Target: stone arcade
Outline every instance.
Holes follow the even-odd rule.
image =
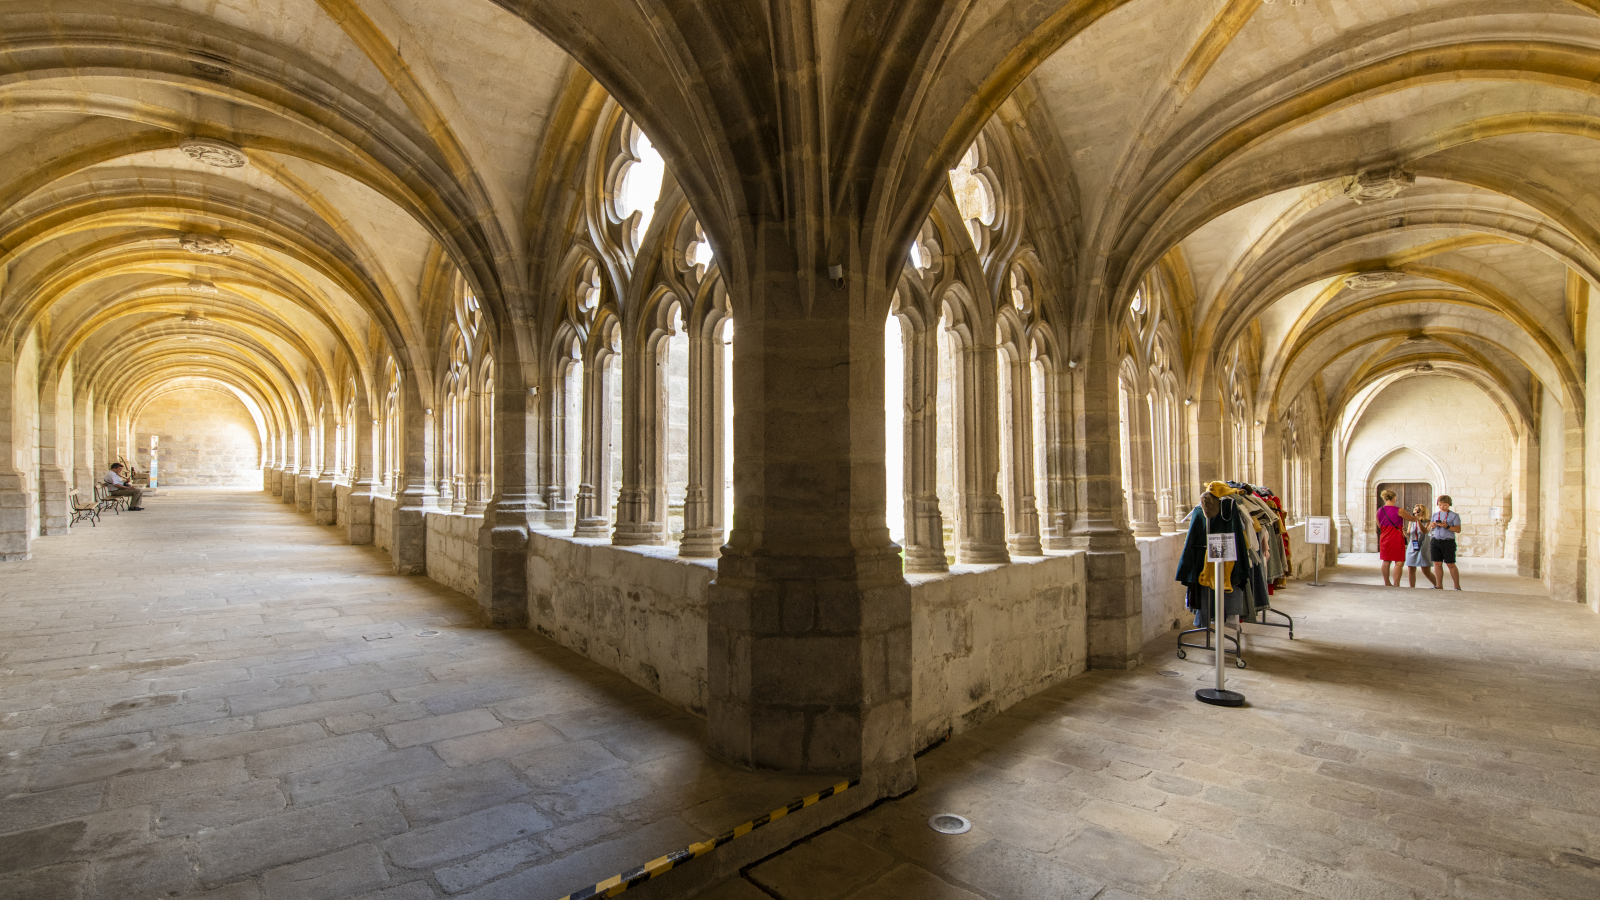
[[[1593,711],[1600,590],[1586,547],[1600,532],[1600,432],[1589,433],[1588,303],[1600,276],[1599,3],[1594,0],[730,0],[668,4],[647,0],[0,0],[0,583],[16,586],[0,605],[0,896],[219,896],[557,896],[845,777],[859,786],[639,889],[644,896],[1203,897],[1259,885],[1279,896],[1600,896],[1599,732]],[[1263,705],[1235,737],[1264,772],[1231,779],[1218,721],[1187,711],[1148,666],[1189,613],[1172,576],[1195,497],[1224,477],[1270,485],[1285,502],[1295,573],[1338,565],[1345,588],[1284,595],[1327,645],[1260,636]],[[1362,571],[1382,487],[1455,498],[1468,585],[1500,599],[1392,599],[1407,635],[1441,635],[1439,648],[1399,643]],[[116,459],[162,475],[150,514],[69,527],[71,504]],[[920,804],[938,798],[1052,826],[978,825],[970,852],[927,843]],[[1428,692],[1450,677],[1476,686],[1514,662],[1512,695],[1564,679],[1591,689],[1485,711]],[[335,847],[281,838],[330,828],[339,787],[385,824]],[[180,830],[162,810],[214,787],[239,809]],[[90,563],[109,546],[138,549],[139,582],[108,591]],[[1494,650],[1494,629],[1460,619],[1513,605],[1529,631]],[[740,874],[740,869],[888,797],[873,813]],[[261,858],[226,857],[215,834],[248,827]],[[1306,517],[1331,516],[1337,542],[1322,551],[1303,542]],[[1376,667],[1403,699],[1351,699]],[[655,787],[607,806],[592,796],[628,779]],[[201,583],[235,551],[252,576]],[[432,808],[417,793],[476,795],[499,799]],[[162,525],[203,512],[222,532]],[[660,759],[699,773],[674,783]]]

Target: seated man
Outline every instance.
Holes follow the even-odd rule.
[[[128,483],[122,476],[124,466],[121,462],[112,464],[103,478],[104,483],[108,486],[110,496],[117,497],[132,497],[128,511],[143,511],[142,502],[143,490]]]

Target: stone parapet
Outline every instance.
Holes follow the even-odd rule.
[[[429,511],[425,514],[426,540],[426,572],[433,580],[473,597],[477,595],[479,587],[478,554],[478,533],[483,523],[483,516],[439,511]]]
[[[1144,644],[1172,630],[1174,621],[1183,621],[1189,614],[1185,604],[1186,588],[1175,580],[1178,563],[1186,540],[1186,534],[1177,533],[1136,539],[1141,557],[1141,567]]]
[[[528,569],[528,609],[531,628],[619,673],[676,705],[704,717],[707,706],[707,612],[710,584],[716,574],[715,561],[680,558],[673,547],[641,546],[622,548],[600,539],[577,539],[538,529],[530,534]]]
[[[372,542],[377,548],[386,552],[391,552],[393,544],[393,522],[396,503],[393,497],[375,495],[372,504]]]
[[[1021,558],[1006,566],[956,565],[947,573],[910,576],[912,631],[912,714],[915,746],[920,750],[948,734],[963,732],[1028,697],[1087,669],[1087,640],[1085,594],[1085,555],[1082,551],[1050,552],[1048,556]]]

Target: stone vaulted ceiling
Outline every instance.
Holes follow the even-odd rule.
[[[634,40],[650,28],[618,4],[408,0],[64,0],[0,3],[0,283],[7,299],[0,316],[13,339],[37,329],[45,365],[58,372],[79,351],[97,390],[137,393],[172,377],[207,377],[238,387],[284,421],[308,418],[331,383],[373,379],[372,359],[385,347],[428,384],[437,335],[428,287],[446,270],[463,275],[498,323],[533,312],[549,227],[538,198],[563,162],[549,133],[578,121],[589,72],[648,128],[716,240],[738,214],[734,181],[751,182],[731,97],[709,97],[727,116],[715,122],[684,106],[750,66],[745,50],[710,40],[722,20],[662,7],[658,41]],[[909,237],[942,185],[917,173],[947,169],[993,112],[1032,137],[1060,222],[1041,222],[1076,268],[1074,328],[1124,305],[1143,273],[1162,263],[1185,272],[1190,392],[1214,390],[1220,364],[1244,340],[1257,349],[1252,401],[1267,415],[1311,387],[1332,404],[1426,357],[1472,374],[1518,410],[1541,385],[1570,410],[1582,410],[1581,325],[1600,265],[1596,84],[1600,71],[1600,17],[1595,0],[1085,0],[1031,4],[986,0],[935,6],[946,52],[914,59],[900,106],[904,189],[882,203],[909,209],[874,225]],[[812,3],[826,119],[839,134],[878,88],[851,83],[882,3]],[[863,149],[870,135],[834,152],[837,172],[891,172]],[[685,138],[715,125],[731,135],[720,142]],[[1361,172],[1369,194],[1358,202],[1348,192]],[[1358,291],[1347,278],[1388,273]],[[705,42],[679,41],[699,22]]]

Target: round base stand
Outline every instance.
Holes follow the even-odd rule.
[[[1233,691],[1210,688],[1197,690],[1195,695],[1198,700],[1207,704],[1230,707],[1239,707],[1244,705],[1246,698],[1241,694]]]

